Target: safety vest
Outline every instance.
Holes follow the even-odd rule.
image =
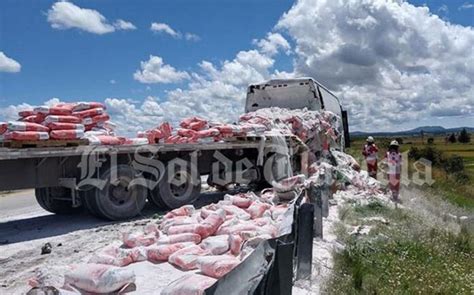
[[[364,153],[363,153],[366,158],[367,161],[376,161],[377,159],[377,155],[378,149],[375,144],[371,145],[367,145],[367,143],[364,147]]]
[[[386,156],[388,167],[388,174],[399,174],[401,173],[402,155],[398,152],[392,151],[393,152],[388,152],[387,151]]]

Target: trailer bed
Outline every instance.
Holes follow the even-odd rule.
[[[262,144],[261,139],[258,141],[237,141],[215,142],[211,142],[184,144],[161,144],[139,145],[126,145],[108,146],[104,145],[96,146],[91,145],[74,147],[58,147],[36,148],[0,148],[0,160],[7,160],[31,158],[64,157],[71,156],[79,156],[93,148],[95,152],[108,153],[114,153],[121,154],[134,153],[137,149],[150,150],[156,150],[160,152],[192,151],[207,150],[238,149],[257,148]]]

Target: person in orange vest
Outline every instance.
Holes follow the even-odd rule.
[[[367,139],[362,152],[363,156],[364,156],[367,163],[367,167],[368,173],[370,177],[377,178],[377,172],[378,168],[377,157],[378,148],[375,144],[374,139],[371,135]]]
[[[389,184],[389,188],[392,194],[392,199],[396,202],[400,202],[399,198],[400,182],[401,170],[402,160],[402,156],[399,150],[399,143],[394,139],[390,144],[390,145],[385,157],[387,161],[388,167],[387,173]]]

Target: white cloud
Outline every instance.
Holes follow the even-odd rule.
[[[162,57],[150,55],[149,61],[141,61],[141,70],[137,70],[134,74],[134,79],[135,79],[142,83],[172,83],[179,82],[186,79],[190,77],[188,73],[184,71],[179,71],[170,65],[164,64]]]
[[[74,28],[86,31],[87,32],[97,34],[104,34],[113,32],[116,30],[132,30],[137,28],[132,23],[119,19],[113,24],[109,23],[107,19],[102,14],[95,10],[83,8],[77,6],[70,2],[61,1],[53,4],[47,13],[47,19],[48,21],[54,29],[69,29]]]
[[[462,10],[473,9],[474,8],[474,4],[467,2],[463,3],[458,9],[458,10]]]
[[[151,30],[154,32],[161,33],[165,33],[172,36],[174,38],[181,38],[181,33],[178,32],[173,29],[172,29],[168,24],[155,22],[151,24],[150,30]]]
[[[171,36],[176,39],[183,39],[183,38],[188,41],[192,41],[196,42],[201,40],[201,38],[197,35],[196,34],[187,32],[183,34],[183,33],[174,29],[169,25],[165,23],[163,23],[153,22],[150,27],[150,30],[157,33],[162,33],[167,34]]]
[[[13,73],[20,72],[21,68],[21,65],[15,60],[7,56],[1,51],[0,52],[0,72],[6,72]]]
[[[119,19],[114,23],[114,27],[118,30],[135,30],[136,28],[136,26],[130,22],[122,20],[123,19]]]
[[[185,33],[185,39],[189,41],[200,41],[201,39],[198,35],[191,33]]]
[[[290,53],[291,48],[287,40],[279,33],[268,33],[266,39],[254,40],[253,43],[257,45],[261,50],[261,51],[270,55],[274,55],[275,54],[281,49],[287,53],[287,54]]]
[[[441,5],[438,9],[438,12],[445,14],[448,14],[449,13],[449,9],[447,5],[445,4]]]
[[[276,29],[287,33],[296,44],[294,71],[296,76],[313,76],[338,93],[349,110],[352,129],[377,130],[387,130],[400,129],[401,124],[416,126],[419,119],[428,120],[432,122],[449,117],[468,118],[474,115],[472,108],[474,104],[474,52],[471,47],[474,42],[474,28],[451,24],[430,13],[428,7],[416,7],[404,1],[375,0],[365,1],[325,1],[299,0],[277,23]]]

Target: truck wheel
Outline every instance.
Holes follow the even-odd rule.
[[[191,172],[186,170],[177,170],[170,178],[168,169],[165,169],[165,173],[155,189],[151,193],[151,198],[156,205],[164,205],[171,210],[194,202],[199,197],[201,190],[201,180],[199,176],[193,181]],[[180,179],[182,183],[177,183]]]
[[[146,204],[147,192],[147,188],[140,185],[136,185],[129,187],[130,184],[137,174],[133,168],[127,165],[119,165],[115,167],[117,174],[117,179],[112,182],[110,178],[112,170],[110,167],[101,177],[101,179],[106,181],[102,190],[98,189],[93,190],[94,194],[90,198],[91,204],[87,206],[92,209],[91,213],[97,212],[100,217],[111,220],[122,220],[131,218],[139,214]]]
[[[80,212],[83,209],[80,207],[72,208],[72,200],[66,200],[70,195],[69,189],[62,187],[49,187],[47,188],[36,188],[35,191],[36,200],[41,207],[47,211],[57,214],[71,214]]]
[[[80,191],[81,199],[82,202],[89,213],[94,216],[100,218],[102,217],[98,210],[96,206],[95,197],[96,192],[94,188],[86,191]]]

